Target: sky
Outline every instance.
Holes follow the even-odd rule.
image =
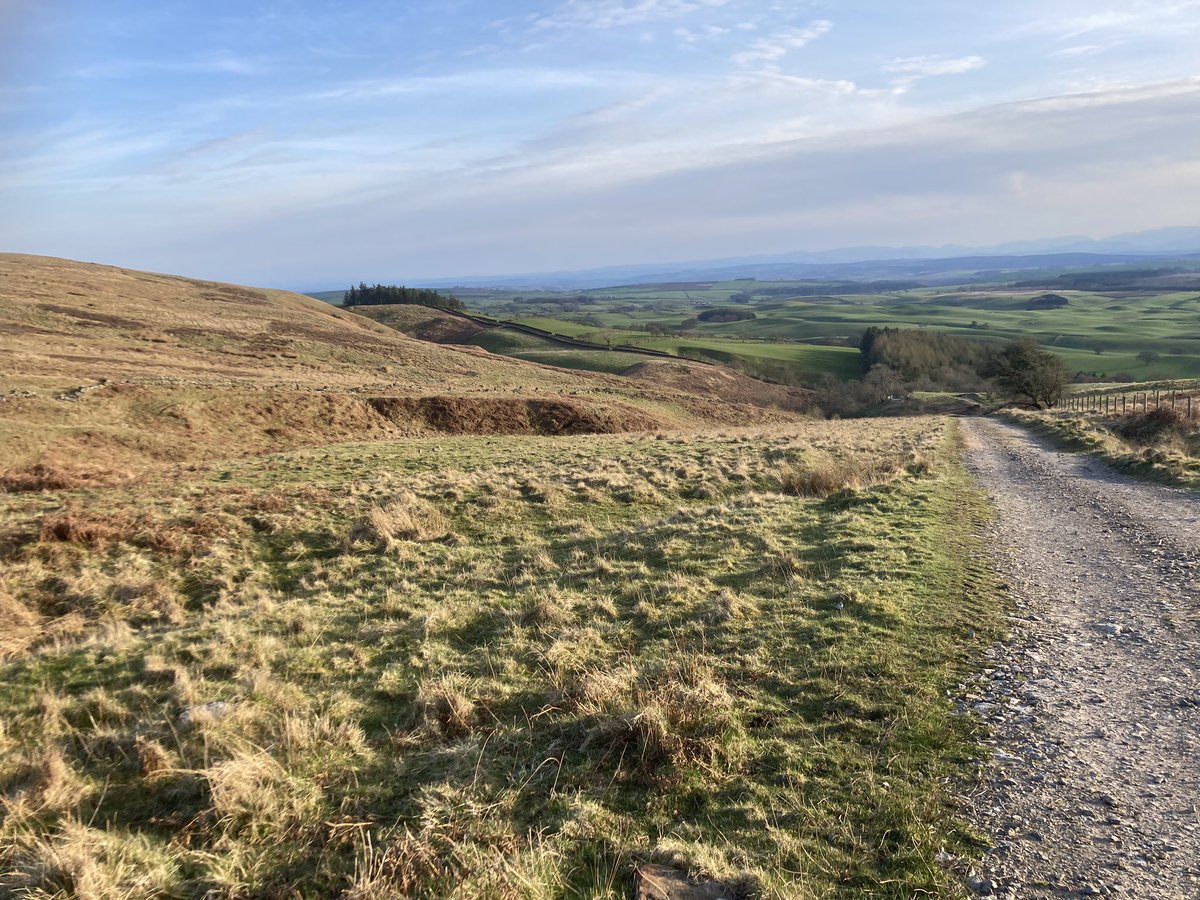
[[[859,0],[441,0],[437,2],[262,0],[139,3],[116,0],[0,0],[0,251],[37,253],[244,283],[316,290],[357,282],[543,271],[873,245],[979,245],[1073,234],[1097,236],[1200,222],[1200,0],[1005,0],[998,2]]]

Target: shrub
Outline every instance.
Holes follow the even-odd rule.
[[[697,317],[697,321],[715,323],[727,323],[746,320],[752,320],[757,318],[756,314],[750,310],[727,308],[716,308],[700,312]]]
[[[1161,407],[1146,412],[1130,414],[1119,418],[1111,428],[1119,436],[1134,443],[1144,445],[1152,445],[1183,434],[1194,424],[1186,415],[1171,407]]]

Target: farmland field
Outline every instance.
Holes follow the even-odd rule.
[[[821,290],[838,291],[838,284],[735,281],[685,285],[617,287],[576,293],[523,295],[505,291],[478,292],[470,298],[475,307],[545,330],[595,342],[648,347],[724,361],[753,374],[811,384],[823,371],[844,379],[860,373],[849,357],[812,346],[853,343],[866,327],[928,328],[963,337],[995,341],[1031,336],[1063,358],[1071,372],[1115,380],[1145,380],[1200,377],[1200,294],[1194,291],[1172,292],[1141,290],[1102,292],[1070,290],[1053,291],[1067,301],[1062,308],[1026,309],[1028,302],[1049,291],[1008,286],[924,287],[880,293],[821,294]],[[724,322],[697,321],[698,313],[722,306],[755,314],[753,318]],[[1154,352],[1151,360],[1138,359],[1145,350]]]

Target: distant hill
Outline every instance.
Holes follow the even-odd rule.
[[[617,266],[571,271],[555,271],[508,275],[407,279],[409,283],[436,288],[498,287],[525,290],[584,290],[623,285],[674,282],[726,281],[749,277],[764,280],[813,280],[917,278],[928,284],[949,284],[991,280],[1009,275],[1044,270],[1047,276],[1063,273],[1055,270],[1113,266],[1184,265],[1200,269],[1200,227],[1159,229],[1098,239],[1076,236],[1012,242],[987,247],[947,246],[884,247],[868,246],[679,262]],[[342,291],[323,291],[309,295],[334,303]]]

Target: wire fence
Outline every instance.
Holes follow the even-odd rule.
[[[1096,413],[1102,415],[1124,415],[1158,409],[1169,408],[1189,418],[1196,418],[1200,413],[1200,398],[1190,393],[1176,390],[1148,390],[1131,392],[1109,393],[1098,391],[1070,394],[1059,401],[1055,408],[1072,411]]]

